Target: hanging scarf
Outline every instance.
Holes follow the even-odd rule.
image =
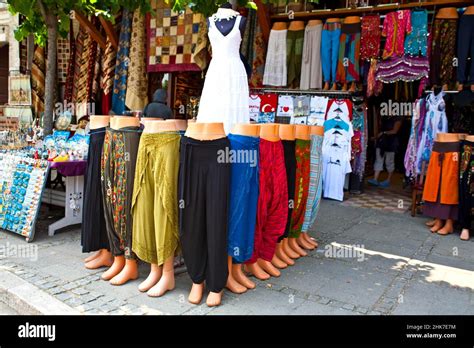
[[[88,36],[85,30],[80,27],[76,40],[76,54],[74,67],[74,71],[72,87],[72,102],[76,103],[78,94],[80,88],[79,83],[80,78],[83,59],[84,42]]]
[[[130,49],[130,60],[129,71],[127,81],[127,87],[125,105],[131,110],[143,110],[148,103],[148,98],[147,91],[148,86],[146,66],[146,41],[145,18],[141,13],[139,9],[134,12],[133,18],[132,35]]]
[[[67,73],[65,84],[64,100],[68,103],[72,102],[73,93],[74,79],[75,66],[76,54],[76,41],[74,37],[74,33],[72,21],[71,20],[70,27],[69,37],[70,53],[69,60],[68,64]]]
[[[133,14],[127,10],[124,10],[120,30],[118,53],[117,52],[116,62],[112,101],[112,110],[117,115],[122,115],[126,109],[125,102],[127,85],[127,81],[129,65],[129,56],[130,48],[131,30],[132,18]]]
[[[38,45],[35,50],[33,59],[31,76],[32,92],[32,103],[34,112],[38,117],[44,110],[45,83],[45,71],[46,63],[44,55],[44,49]]]
[[[114,74],[116,58],[116,51],[109,39],[107,39],[106,46],[104,53],[102,56],[102,72],[101,76],[100,87],[102,91],[102,114],[108,115],[111,108],[111,94],[114,82]]]

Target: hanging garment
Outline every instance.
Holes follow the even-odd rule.
[[[74,76],[76,56],[76,40],[74,36],[73,25],[71,20],[70,24],[69,41],[69,49],[70,53],[69,58],[67,69],[67,73],[65,82],[64,99],[67,103],[71,103],[72,101],[73,90],[74,82]]]
[[[132,249],[138,258],[148,263],[160,266],[168,259],[174,256],[179,246],[178,219],[178,201],[177,196],[180,136],[177,132],[153,133],[142,134],[138,150],[132,202],[131,207],[131,214],[133,218],[133,228]]]
[[[406,36],[405,41],[404,47],[405,53],[414,56],[427,56],[428,27],[428,14],[427,10],[415,10],[411,12],[411,19],[412,29],[410,33]]]
[[[425,204],[423,208],[423,213],[428,216],[441,219],[458,219],[459,187],[459,168],[460,142],[434,142],[433,149],[430,159],[426,176],[423,193],[423,200]]]
[[[116,51],[109,39],[107,39],[105,51],[101,57],[102,61],[102,66],[100,86],[102,93],[102,114],[108,115],[111,108],[113,84],[114,84],[114,74],[116,58]]]
[[[353,105],[350,99],[333,99],[329,101],[326,116],[326,120],[330,120],[334,118],[340,118],[347,123],[350,124],[352,120]]]
[[[104,143],[106,127],[90,130],[90,140],[88,152],[88,158],[87,171],[84,177],[84,201],[81,231],[81,238],[82,252],[86,253],[103,249],[109,250],[109,243],[106,228],[104,213],[103,198],[101,186],[101,156]]]
[[[252,69],[252,73],[249,81],[249,85],[255,88],[263,86],[263,81],[265,66],[265,56],[267,49],[267,45],[261,28],[258,20],[256,20],[255,38],[253,44],[253,61],[251,65]]]
[[[145,25],[146,17],[142,14],[140,9],[134,10],[130,46],[130,56],[129,71],[127,77],[127,87],[125,101],[126,107],[133,111],[134,110],[142,111],[148,103],[148,81],[146,67],[146,40]]]
[[[430,72],[430,80],[432,84],[439,85],[452,84],[456,78],[456,74],[453,62],[456,50],[456,39],[458,19],[435,19],[432,28],[430,36],[431,36]]]
[[[338,59],[336,77],[336,81],[341,83],[356,82],[360,80],[360,71],[359,67],[360,55],[360,41],[361,23],[354,23],[352,24],[342,24]]]
[[[300,89],[322,89],[322,76],[321,53],[321,38],[323,25],[321,24],[311,26],[306,26],[304,35],[304,39],[301,74],[300,85]]]
[[[384,49],[382,58],[385,59],[395,56],[404,56],[404,50],[405,34],[412,32],[411,18],[411,14],[410,10],[398,10],[400,11],[391,12],[386,15],[383,25],[382,36],[386,37],[386,41]]]
[[[375,74],[376,81],[387,83],[392,83],[400,81],[407,82],[412,82],[427,78],[428,78],[430,69],[430,64],[427,57],[412,57],[407,55],[402,57],[392,57],[378,63]]]
[[[271,30],[269,40],[264,72],[263,85],[278,86],[287,86],[287,36],[288,30]]]
[[[457,39],[458,44],[457,49],[457,57],[458,61],[457,74],[457,81],[463,84],[474,84],[474,15],[469,15],[465,14],[460,17],[458,36]],[[470,56],[470,63],[467,61]]]
[[[322,152],[323,136],[317,135],[311,135],[310,156],[310,172],[308,194],[307,202],[304,215],[304,219],[301,231],[302,233],[306,233],[313,225],[318,214],[322,192]]]
[[[279,242],[283,239],[288,237],[289,232],[291,225],[291,220],[295,199],[296,173],[297,162],[296,161],[296,140],[282,140],[283,147],[284,153],[285,166],[287,177],[288,201],[288,212],[287,216],[285,229],[283,235],[279,237],[278,242]]]
[[[289,238],[298,238],[301,232],[305,216],[305,212],[307,203],[310,178],[310,140],[296,139],[296,144],[295,148],[296,154],[296,160],[297,164],[296,169],[295,196],[294,203],[294,207],[291,218],[291,224],[289,234]]]
[[[260,139],[257,137],[229,134],[230,149],[235,157],[231,164],[230,195],[228,230],[228,255],[232,257],[234,263],[242,263],[251,258],[254,247],[254,237],[257,215],[257,207],[259,191],[259,179],[258,152]]]
[[[329,101],[329,97],[312,96],[310,102],[310,113],[308,119],[308,125],[312,125],[323,126],[326,115],[327,108]]]
[[[368,15],[361,18],[361,28],[360,51],[360,60],[369,60],[373,58],[378,58],[380,51],[381,32],[380,25],[380,15]]]
[[[115,115],[123,115],[126,110],[125,102],[127,87],[127,82],[130,59],[130,50],[131,30],[133,13],[127,10],[124,10],[120,27],[120,31],[118,51],[116,57],[114,82],[112,100],[112,110]]]
[[[76,38],[76,56],[73,69],[74,69],[71,95],[71,99],[73,103],[77,103],[77,97],[79,93],[78,91],[84,89],[84,84],[81,79],[80,78],[82,73],[81,69],[85,66],[83,59],[83,52],[85,48],[84,44],[88,36],[87,32],[81,26]],[[80,79],[81,80],[81,84],[79,84]]]
[[[207,68],[209,63],[211,59],[211,55],[209,42],[208,35],[208,26],[206,21],[202,20],[199,24],[199,26],[196,45],[193,52],[193,59],[197,66],[203,71]]]
[[[209,291],[218,293],[225,287],[228,276],[227,250],[228,212],[231,167],[229,161],[219,160],[219,156],[223,154],[230,146],[229,140],[225,138],[201,141],[184,136],[181,139],[178,190],[178,201],[181,205],[179,211],[179,232],[184,261],[189,275],[194,284],[200,284],[206,281],[206,287]]]
[[[304,39],[305,30],[298,30],[296,31],[288,30],[287,35],[287,86],[300,86],[301,69]]]
[[[326,22],[323,27],[321,38],[321,54],[322,64],[323,78],[325,83],[331,83],[336,81],[336,73],[338,61],[339,53],[339,49],[341,30],[341,23],[337,22]]]
[[[131,208],[137,156],[141,132],[140,127],[125,127],[118,130],[107,128],[102,152],[101,165],[101,184],[104,203],[104,208],[106,227],[108,237],[111,251],[114,257],[124,255],[126,259],[135,259],[135,255],[132,251],[132,221]]]
[[[414,108],[411,123],[411,128],[410,135],[404,159],[405,175],[409,178],[414,178],[417,173],[416,164],[416,160],[417,152],[420,140],[419,135],[419,130],[421,121],[420,104],[425,101],[420,100],[414,103]]]
[[[254,263],[259,259],[267,261],[271,261],[274,255],[277,241],[284,233],[287,221],[288,201],[288,193],[285,163],[283,146],[281,141],[275,142],[268,141],[264,139],[260,139],[259,152],[259,192],[257,214],[257,225],[255,230],[254,247],[252,257],[245,263],[250,264]]]
[[[250,122],[257,122],[260,113],[261,101],[260,95],[256,94],[250,94],[249,99],[249,112]]]
[[[31,76],[32,103],[33,109],[38,118],[44,111],[45,82],[45,77],[46,61],[44,55],[44,48],[37,46],[35,49],[33,58]]]
[[[472,224],[474,205],[474,176],[473,178],[474,170],[474,143],[466,140],[461,142],[461,147],[459,189],[459,222],[462,229],[470,229]]]
[[[437,96],[432,91],[426,98],[426,114],[424,118],[424,127],[421,135],[416,157],[417,162],[416,167],[419,173],[421,173],[423,162],[428,163],[430,160],[432,148],[438,133],[444,133],[448,131],[448,123],[446,113],[446,106],[443,98],[446,93],[440,92]]]
[[[203,122],[207,123],[216,122],[220,122],[224,123],[224,128],[227,135],[235,124],[250,122],[248,98],[249,98],[249,92],[247,76],[245,69],[240,57],[239,51],[241,40],[241,36],[239,28],[242,16],[237,16],[233,27],[230,33],[224,36],[216,26],[214,19],[210,18],[209,38],[213,49],[213,56],[206,77],[200,101],[197,122]]]
[[[271,123],[275,122],[275,118],[278,104],[278,94],[263,94],[259,96],[261,100],[260,113],[258,119],[258,123]]]
[[[285,95],[279,95],[278,100],[278,106],[276,116],[281,117],[292,117],[294,114],[294,98],[293,96]]]

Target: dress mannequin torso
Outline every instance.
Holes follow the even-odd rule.
[[[140,122],[139,118],[135,117],[127,116],[116,116],[112,118],[111,119],[110,124],[112,129],[118,130],[119,129],[127,127],[140,127]]]
[[[90,116],[90,129],[96,129],[105,127],[109,126],[110,122],[110,116],[102,115],[93,115],[95,116]]]
[[[285,22],[275,22],[272,27],[272,30],[287,30],[288,26],[287,28],[287,23]]]
[[[213,16],[207,19],[208,28],[210,25],[210,20],[214,20],[216,28],[225,36],[229,34],[233,28],[235,24],[236,19],[239,14],[238,12],[234,11],[230,8],[221,7]],[[242,17],[240,21],[239,28],[242,38],[244,35],[246,24],[246,18]]]
[[[310,126],[304,125],[295,125],[295,135],[296,139],[306,140],[310,140],[310,133],[311,129]]]
[[[287,124],[281,124],[279,127],[279,135],[282,140],[288,140],[290,141],[295,140],[295,125]]]
[[[186,131],[185,136],[191,138],[198,140],[213,140],[220,139],[226,137],[226,133],[225,132],[223,123],[190,123]]]
[[[273,142],[276,142],[280,140],[279,131],[279,125],[277,124],[270,123],[268,124],[261,124],[260,127],[260,137],[265,140]]]
[[[233,134],[244,135],[248,136],[259,137],[260,131],[260,125],[256,124],[236,124],[233,128],[231,132]]]
[[[177,131],[176,126],[174,122],[162,121],[158,121],[146,120],[145,122],[141,122],[143,123],[145,127],[143,132],[144,134],[149,133],[155,133],[168,132]]]
[[[474,142],[474,135],[468,135],[465,137],[465,141],[466,140],[470,142]]]
[[[305,29],[305,25],[304,21],[292,21],[289,26],[288,29],[288,30],[292,31],[296,31],[303,30]]]
[[[463,15],[474,15],[474,6],[468,6],[464,12]]]
[[[438,133],[436,137],[436,141],[439,142],[456,142],[460,141],[462,136],[464,136],[463,134],[455,133]]]
[[[360,22],[360,17],[358,16],[349,16],[345,18],[343,23],[345,24],[349,24],[358,23]]]
[[[187,127],[188,124],[186,120],[180,120],[177,119],[173,120],[175,124],[178,131],[184,131],[188,128]],[[171,120],[167,120],[170,121],[172,121]]]
[[[456,8],[452,7],[448,7],[440,9],[437,13],[436,16],[437,19],[457,19],[459,16]]]
[[[331,23],[336,23],[341,22],[340,18],[328,18],[326,21],[326,22]]]

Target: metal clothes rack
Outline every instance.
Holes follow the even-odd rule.
[[[307,90],[279,88],[267,88],[264,87],[260,88],[251,88],[250,91],[252,93],[273,93],[283,95],[306,95],[325,96],[336,99],[339,98],[344,97],[348,98],[360,96],[362,94],[359,92],[342,91],[332,90]]]

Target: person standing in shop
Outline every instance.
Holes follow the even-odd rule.
[[[386,117],[382,117],[381,131],[378,135],[376,141],[376,157],[374,165],[374,178],[367,181],[371,185],[386,188],[390,186],[391,178],[395,169],[395,155],[398,150],[399,142],[398,134],[402,125],[402,118],[395,116],[388,116]],[[380,182],[378,181],[380,173],[383,171],[384,163],[388,174],[387,180]]]

